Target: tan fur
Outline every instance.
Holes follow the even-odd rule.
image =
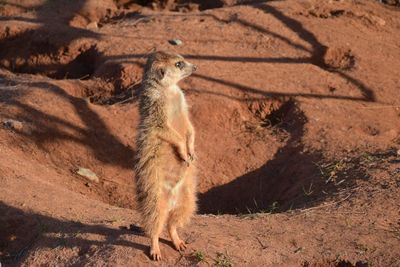
[[[150,255],[155,260],[161,260],[161,254],[159,246],[159,236],[166,223],[169,234],[176,249],[181,250],[185,249],[187,245],[178,237],[177,228],[186,225],[196,210],[196,195],[195,168],[193,164],[194,154],[194,130],[189,118],[187,103],[181,90],[177,85],[178,81],[190,75],[197,68],[192,64],[186,61],[179,55],[163,52],[156,52],[149,57],[146,66],[139,99],[140,120],[137,141],[137,155],[135,169],[137,186],[137,198],[142,215],[144,231],[151,237]]]

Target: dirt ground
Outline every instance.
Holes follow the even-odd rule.
[[[400,266],[400,10],[396,1],[313,0],[255,1],[142,1],[81,0],[75,1],[16,0],[0,2],[0,263],[4,266],[144,266],[151,265],[174,266]],[[165,232],[161,244],[164,261],[153,263],[148,256],[149,240],[139,230],[139,215],[135,212],[133,162],[138,111],[136,98],[147,54],[156,49],[178,52],[198,66],[198,72],[180,83],[185,92],[196,131],[199,213],[188,227],[181,230],[189,249],[181,253],[175,251]],[[96,173],[97,181],[78,174],[83,167]],[[183,45],[171,45],[173,39],[180,39]]]

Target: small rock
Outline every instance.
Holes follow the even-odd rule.
[[[188,7],[189,11],[194,12],[196,12],[200,10],[200,4],[194,3],[188,3]]]
[[[168,41],[171,45],[175,45],[179,46],[183,44],[183,42],[179,39],[173,39]]]
[[[400,149],[397,150],[397,154],[400,158]]]
[[[4,127],[8,129],[12,129],[21,131],[23,127],[23,123],[19,121],[11,119],[6,119],[5,121],[4,119],[2,123]]]
[[[89,29],[98,29],[98,25],[96,21],[92,21],[94,22],[89,22],[91,23],[87,24],[86,28]]]
[[[370,20],[374,23],[380,26],[384,26],[386,25],[386,21],[383,19],[377,16],[370,15]]]
[[[99,181],[99,179],[95,173],[89,169],[85,168],[79,167],[77,171],[77,175],[78,174],[90,180],[91,181],[98,183]]]

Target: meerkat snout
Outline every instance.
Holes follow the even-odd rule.
[[[175,67],[181,70],[182,79],[189,76],[195,71],[197,70],[197,66],[185,60],[181,60],[175,63]]]
[[[197,70],[197,66],[185,60],[181,55],[164,52],[159,52],[150,56],[145,69],[145,75],[148,79],[152,79],[157,81],[167,87],[176,84],[181,80],[191,75],[195,71]]]

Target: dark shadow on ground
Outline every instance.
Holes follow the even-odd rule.
[[[303,93],[271,92],[266,89],[256,88],[231,81],[213,77],[197,73],[191,74],[193,78],[201,79],[227,86],[232,89],[241,91],[242,93],[256,95],[263,98],[276,97],[299,97],[323,99],[330,99],[347,100],[368,102],[372,101],[369,96],[373,90],[366,86],[360,81],[343,72],[331,70],[353,84],[362,91],[363,96],[357,97],[343,95]],[[303,59],[279,58],[263,58],[229,57],[213,56],[191,55],[186,55],[183,56],[188,59],[205,60],[210,61],[219,60],[224,61],[247,62],[259,62],[282,63],[291,63],[295,64],[300,63],[310,63],[310,59],[307,58]],[[195,89],[189,87],[188,92],[195,92],[201,94],[207,94],[224,97],[234,100],[241,101],[247,101],[247,98],[236,98],[220,92]],[[121,62],[131,62],[128,60],[145,58],[147,54],[129,54],[131,55],[111,56],[106,58],[110,60],[120,60],[124,59],[126,60]],[[117,103],[117,101],[110,101],[111,104]]]
[[[83,53],[85,57],[86,50],[93,49],[95,41],[101,39],[101,34],[89,30],[68,25],[68,24],[81,10],[85,4],[86,0],[78,0],[71,4],[63,5],[61,1],[46,1],[41,5],[30,8],[35,10],[36,18],[27,18],[15,16],[0,18],[4,21],[15,20],[27,22],[41,25],[34,29],[28,29],[18,33],[6,34],[4,38],[0,40],[0,65],[14,72],[35,74],[39,73],[44,74],[50,77],[59,79],[66,78],[78,78],[87,76],[87,66],[88,62],[84,62],[78,57]],[[78,54],[70,54],[75,52],[69,50],[69,45],[77,39],[87,39],[86,43],[82,45]],[[68,63],[62,62],[69,57],[77,57],[73,60],[73,66],[68,66]],[[93,56],[90,60],[94,61]]]
[[[68,26],[68,21],[77,14],[84,4],[85,0],[80,0],[72,8],[68,6],[68,10],[63,10],[62,19],[54,20],[48,14],[56,13],[60,8],[56,3],[48,2],[37,8],[37,18],[29,21],[44,25],[36,30],[30,30],[11,37],[2,39],[0,43],[0,57],[2,64],[12,71],[27,73],[43,73],[50,77],[60,79],[68,78],[79,79],[89,79],[99,65],[108,60],[120,60],[139,59],[147,56],[147,54],[139,54],[104,57],[100,52],[96,50],[95,41],[100,39],[102,35],[89,30]],[[336,74],[352,84],[361,91],[362,97],[337,96],[330,94],[325,95],[305,93],[297,96],[323,98],[331,98],[366,101],[375,101],[374,91],[362,82],[343,70],[331,68],[325,64],[323,57],[327,50],[326,46],[320,42],[314,34],[308,30],[298,21],[286,15],[268,3],[249,4],[249,5],[271,15],[281,22],[297,35],[300,39],[309,44],[308,46],[295,42],[280,34],[272,31],[265,26],[260,26],[234,16],[228,20],[221,19],[212,14],[195,14],[195,16],[202,16],[211,17],[221,23],[236,23],[260,33],[271,36],[291,46],[295,49],[309,53],[310,57],[294,58],[289,57],[267,58],[237,57],[233,56],[197,55],[183,55],[189,59],[212,61],[253,62],[278,64],[282,63],[291,64],[313,64],[324,70]],[[250,91],[266,96],[282,94],[278,92],[266,93],[265,88],[259,89],[214,77],[197,74],[193,76],[215,83],[220,83],[245,92]],[[81,52],[73,60],[66,63],[59,62],[64,55],[69,53],[69,44],[78,39],[92,39],[94,42],[84,45]],[[55,62],[49,62],[45,64],[31,64],[36,57],[40,58],[41,54],[49,56]],[[96,103],[103,104],[114,104],[116,100],[100,100]],[[137,13],[134,18],[141,19],[146,18]],[[25,64],[15,61],[18,55],[18,61],[25,60]],[[128,96],[122,96],[122,101],[126,100]],[[153,16],[166,16],[161,13]],[[183,16],[183,14],[176,14],[176,16]],[[288,94],[293,97],[297,94]]]
[[[249,210],[265,210],[275,202],[283,203],[282,210],[295,206],[299,207],[310,202],[310,198],[307,194],[300,195],[313,182],[315,191],[319,184],[313,180],[318,172],[317,167],[312,163],[323,157],[319,152],[303,153],[302,138],[307,119],[301,110],[295,106],[288,110],[285,119],[286,123],[283,129],[289,133],[290,137],[284,147],[275,155],[274,159],[267,163],[259,169],[237,178],[232,182],[210,190],[200,196],[200,212],[221,212],[228,213],[245,212]],[[362,97],[355,97],[326,94],[269,92],[264,88],[256,88],[238,83],[200,74],[195,74],[194,78],[206,80],[212,83],[224,85],[241,92],[245,95],[249,94],[264,98],[279,97],[305,97],[321,99],[327,98],[343,100],[364,101],[375,101],[374,91],[362,82],[343,70],[333,69],[325,64],[323,57],[326,52],[327,47],[318,40],[316,36],[298,21],[286,15],[267,3],[251,5],[253,7],[271,15],[282,23],[308,45],[297,43],[282,35],[239,18],[234,18],[229,23],[238,23],[255,31],[274,37],[296,49],[309,53],[309,57],[299,58],[257,58],[226,56],[200,55],[184,55],[189,59],[212,61],[216,60],[234,62],[253,62],[277,64],[312,64],[323,70],[338,75],[359,89]],[[55,118],[34,109],[28,105],[14,100],[13,104],[24,110],[27,119],[38,118],[38,125],[52,134],[46,135],[38,134],[35,141],[41,143],[59,139],[70,139],[88,146],[99,160],[105,163],[110,163],[129,168],[132,166],[126,158],[131,158],[133,151],[122,144],[116,137],[111,134],[97,114],[91,110],[86,101],[65,93],[62,89],[45,82],[32,85],[51,91],[57,95],[70,101],[89,130],[77,128],[60,118]],[[16,44],[26,41],[32,48],[28,53],[39,54],[57,52],[63,47],[67,47],[74,40],[81,38],[99,39],[101,35],[89,31],[68,26],[51,25],[51,19],[46,12],[41,13],[39,8],[37,21],[44,25],[35,32],[31,31],[25,32],[15,37],[3,39],[0,43],[0,59],[8,59],[12,61],[15,54],[8,54]],[[61,124],[81,133],[83,137],[77,139],[62,132],[55,131],[46,125],[49,121],[53,125]],[[66,73],[66,65],[56,63],[38,67],[46,72],[58,76],[63,76],[57,73]],[[100,60],[137,60],[146,56],[146,53],[105,57]],[[95,47],[91,46],[92,51],[88,55],[89,60],[98,57]],[[222,93],[216,92],[199,90],[198,93],[203,93],[231,97]],[[81,7],[83,1],[79,1],[70,15],[77,13]],[[19,71],[35,73],[37,69],[25,69],[22,64]],[[88,60],[83,53],[83,60],[76,60],[84,64]],[[22,58],[28,58],[32,54],[22,54]],[[80,72],[72,77],[79,78]],[[214,17],[222,23],[226,22]],[[242,101],[247,99],[234,99]],[[53,36],[54,32],[58,34]]]
[[[26,255],[26,251],[41,247],[46,247],[51,249],[60,248],[72,248],[78,250],[79,258],[78,262],[83,263],[87,261],[89,256],[96,251],[90,248],[94,246],[101,248],[106,245],[126,246],[138,250],[142,253],[148,254],[148,244],[143,244],[148,241],[142,238],[137,242],[129,241],[121,239],[121,235],[132,234],[129,230],[110,228],[104,225],[98,224],[85,224],[75,221],[62,220],[39,214],[33,213],[29,213],[8,205],[0,201],[0,212],[1,216],[0,221],[0,262],[3,264],[17,265]],[[86,233],[104,236],[104,241],[84,239],[76,235]],[[161,240],[165,243],[172,244],[165,240]],[[51,236],[48,234],[59,234],[56,236]]]
[[[309,59],[310,63],[318,66],[328,71],[332,70],[331,71],[346,79],[349,82],[354,85],[360,90],[367,101],[375,101],[375,95],[372,89],[369,88],[360,81],[345,74],[342,70],[338,69],[333,69],[324,62],[323,57],[327,51],[327,46],[323,45],[312,32],[308,30],[298,21],[294,19],[287,16],[280,11],[270,5],[266,4],[256,4],[252,6],[265,12],[265,13],[270,14],[280,21],[285,25],[291,30],[298,35],[299,38],[310,44],[312,48],[311,55]]]
[[[332,182],[328,183],[327,178],[322,174],[320,165],[324,155],[318,151],[305,151],[302,140],[308,119],[305,115],[293,101],[288,101],[278,110],[271,114],[279,123],[275,126],[289,134],[289,138],[285,144],[276,154],[274,158],[259,168],[245,174],[226,184],[212,188],[203,194],[199,194],[199,213],[226,214],[242,214],[258,212],[282,212],[293,209],[300,209],[315,205],[337,192],[344,187],[351,187],[357,179],[365,179],[369,176],[362,170],[355,166],[345,171],[349,173],[344,183],[339,186]]]
[[[62,99],[66,100],[73,108],[75,112],[86,126],[84,127],[78,126],[62,118],[51,114],[47,114],[26,103],[19,101],[19,94],[30,94],[28,89],[13,91],[5,91],[9,94],[7,98],[0,98],[0,102],[19,108],[20,110],[17,120],[29,122],[33,125],[32,131],[28,133],[22,132],[16,132],[31,140],[46,151],[43,145],[47,143],[56,142],[61,140],[65,140],[77,143],[87,147],[92,151],[94,157],[105,164],[110,164],[119,166],[128,169],[133,169],[133,158],[134,152],[132,148],[122,143],[120,139],[112,134],[105,123],[94,110],[90,107],[90,103],[83,98],[72,96],[63,89],[55,85],[48,82],[20,82],[23,86],[37,90],[42,90],[49,94],[53,94]],[[20,83],[14,81],[17,85]]]
[[[266,63],[279,64],[312,64],[325,71],[338,75],[360,90],[362,97],[333,96],[329,95],[315,95],[316,98],[332,98],[356,100],[371,102],[376,101],[374,91],[361,81],[353,77],[344,70],[331,67],[324,61],[324,57],[327,51],[328,47],[320,42],[314,34],[303,26],[300,22],[286,15],[274,7],[266,3],[249,4],[249,5],[266,13],[271,15],[281,22],[297,35],[300,39],[309,44],[308,46],[297,43],[282,35],[266,28],[233,16],[227,20],[219,18],[213,14],[187,15],[177,14],[176,16],[200,16],[210,17],[219,22],[224,24],[229,23],[236,23],[260,33],[271,36],[293,47],[294,49],[308,52],[311,56],[298,58],[287,57],[267,58],[242,57],[232,56],[200,55],[184,54],[185,58],[190,59],[213,61],[244,62]],[[237,89],[251,88],[253,92],[262,94],[266,91],[247,86],[236,84],[232,82],[209,76],[196,74],[193,76],[213,82],[227,85]],[[146,54],[135,54],[131,55],[115,56],[111,58],[119,59],[140,58],[146,57]],[[298,96],[315,97],[312,93]],[[172,16],[160,14],[159,16]]]
[[[293,194],[286,191],[292,191],[297,192],[302,183],[307,186],[311,179],[315,174],[316,167],[312,163],[322,156],[318,153],[306,154],[299,154],[303,148],[301,141],[304,131],[304,127],[307,122],[305,115],[291,102],[286,108],[286,113],[283,118],[283,128],[291,135],[285,146],[275,155],[273,159],[258,169],[250,172],[226,184],[211,189],[205,193],[199,195],[199,201],[200,213],[230,213],[235,214],[262,211],[268,211],[274,202],[280,203],[283,197],[293,197]],[[296,188],[292,187],[296,184]]]

